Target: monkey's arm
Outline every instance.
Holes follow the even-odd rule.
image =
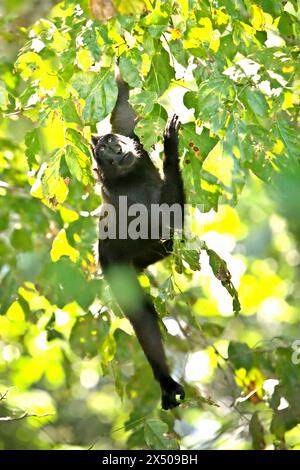
[[[164,135],[164,153],[165,155],[163,163],[164,179],[161,196],[161,203],[165,203],[169,205],[176,203],[180,205],[182,209],[182,218],[183,214],[185,200],[184,189],[182,178],[179,165],[179,148],[178,150],[179,139],[178,135],[180,124],[179,119],[177,115],[173,115],[167,123]],[[182,229],[183,227],[183,217],[182,219]]]
[[[128,137],[135,138],[134,129],[136,122],[137,117],[135,112],[128,102],[129,96],[129,88],[127,84],[123,79],[118,68],[116,68],[116,79],[118,87],[118,96],[116,104],[114,109],[111,115],[111,119],[112,131],[114,133],[123,135]]]
[[[151,301],[145,294],[138,281],[136,272],[134,268],[127,264],[118,263],[114,261],[101,250],[100,255],[100,261],[105,277],[109,284],[117,301],[124,313],[131,323],[135,332],[139,342],[152,369],[155,378],[160,384],[162,396],[162,409],[170,409],[179,405],[175,395],[179,395],[182,400],[184,397],[184,391],[181,385],[174,381],[170,375],[165,355],[159,326],[157,313]],[[120,272],[123,279],[126,278],[126,285],[128,288],[125,293],[120,280]]]

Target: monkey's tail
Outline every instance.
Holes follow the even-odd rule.
[[[129,88],[128,84],[124,81],[121,75],[120,70],[116,63],[115,72],[115,76],[118,88],[118,96],[116,104],[114,109],[111,115],[111,124],[113,133],[120,134],[128,137],[135,138],[134,129],[137,122],[137,116],[135,112],[129,103]]]

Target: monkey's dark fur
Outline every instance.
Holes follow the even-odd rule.
[[[103,136],[92,136],[93,144],[92,149],[98,168],[98,172],[102,186],[103,200],[118,209],[119,196],[127,196],[129,205],[135,203],[142,203],[150,212],[151,204],[180,204],[183,215],[184,197],[184,190],[179,165],[178,141],[179,121],[175,114],[169,121],[164,132],[164,143],[163,180],[134,132],[136,117],[128,103],[129,89],[119,74],[117,79],[119,91],[118,100],[111,119],[113,133]],[[99,258],[103,273],[111,287],[115,297],[124,313],[131,323],[143,350],[152,368],[155,378],[160,384],[162,395],[162,408],[170,409],[179,405],[176,396],[184,399],[184,390],[182,386],[172,379],[169,372],[162,341],[157,314],[151,301],[141,287],[136,274],[151,264],[164,258],[173,250],[172,235],[168,240],[150,239],[99,239]],[[137,301],[128,304],[121,293],[119,285],[115,280],[114,272],[122,272],[122,266],[126,268],[131,277],[132,292],[137,296]]]

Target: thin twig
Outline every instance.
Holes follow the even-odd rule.
[[[0,423],[3,422],[9,422],[18,421],[23,419],[32,417],[41,418],[43,417],[55,415],[56,413],[52,412],[54,413],[35,414],[29,414],[28,412],[24,412],[22,415],[15,417],[12,416],[0,417]]]

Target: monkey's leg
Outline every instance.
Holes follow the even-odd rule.
[[[151,366],[155,378],[160,384],[162,396],[162,409],[170,409],[179,405],[176,396],[180,395],[180,399],[184,399],[184,390],[182,386],[172,379],[170,375],[163,346],[161,334],[159,326],[157,313],[153,305],[149,299],[145,294],[138,281],[136,271],[131,266],[112,263],[102,257],[102,267],[106,278],[111,288],[116,299],[124,313],[131,323],[141,346]]]

